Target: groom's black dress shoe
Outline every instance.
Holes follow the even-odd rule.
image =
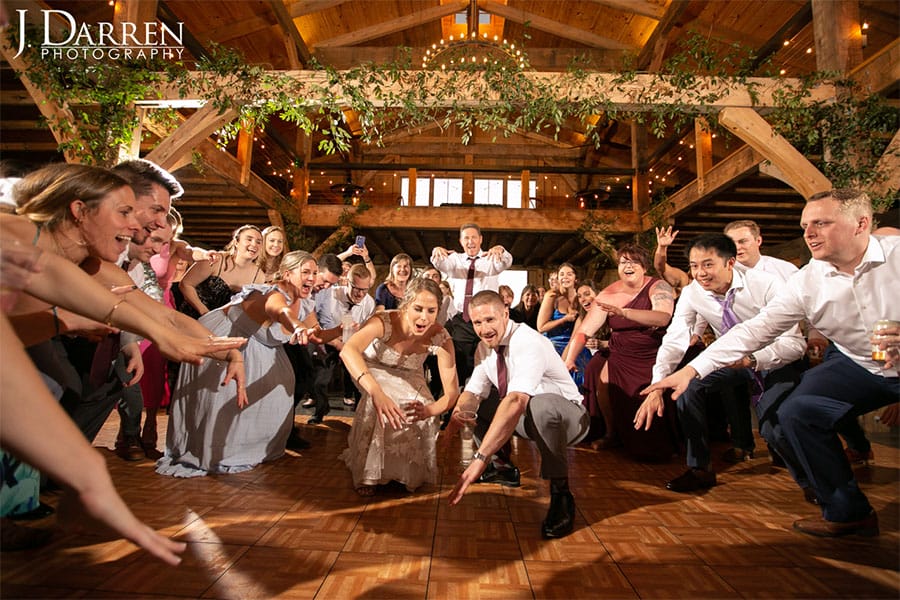
[[[561,492],[551,493],[551,498],[550,507],[546,517],[542,525],[542,536],[547,539],[564,537],[572,532],[574,526],[575,508],[575,503],[574,498],[569,491]]]

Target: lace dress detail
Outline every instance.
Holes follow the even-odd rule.
[[[383,427],[377,423],[378,415],[371,398],[363,389],[349,437],[349,447],[340,456],[350,468],[354,486],[383,484],[394,480],[403,484],[412,492],[424,483],[432,483],[437,480],[436,443],[439,427],[437,418],[414,422],[397,431],[388,426]],[[378,314],[384,326],[384,335],[370,344],[363,353],[367,369],[388,396],[402,409],[410,402],[417,399],[427,405],[434,402],[424,377],[423,363],[428,356],[435,353],[450,336],[442,327],[430,340],[427,352],[412,354],[402,354],[389,345],[392,335],[391,314],[396,311],[386,311]]]

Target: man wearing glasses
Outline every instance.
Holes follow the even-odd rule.
[[[374,278],[364,264],[354,264],[350,269],[347,276],[348,284],[331,288],[331,293],[333,300],[332,310],[337,321],[344,327],[343,336],[329,343],[339,352],[343,346],[343,341],[347,339],[364,323],[375,313],[375,301],[369,293]],[[343,371],[344,405],[348,407],[355,407],[360,395],[359,391],[343,364],[339,362],[340,367]]]

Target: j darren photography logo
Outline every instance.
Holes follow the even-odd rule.
[[[93,25],[78,21],[72,14],[64,10],[43,9],[39,23],[41,35],[39,54],[41,59],[145,60],[181,60],[184,51],[183,40],[183,22],[178,22],[174,28],[156,21],[140,23],[125,22],[115,23],[102,21]],[[26,22],[27,10],[18,8],[18,34],[19,42],[16,58],[24,52],[26,45]]]

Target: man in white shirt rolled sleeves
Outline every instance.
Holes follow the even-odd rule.
[[[471,463],[462,474],[450,496],[450,504],[455,505],[461,500],[468,486],[478,481],[489,465],[492,455],[515,434],[535,442],[541,456],[541,478],[550,480],[551,501],[548,513],[542,525],[542,533],[545,538],[563,537],[572,531],[574,523],[575,503],[568,486],[567,448],[579,442],[587,433],[591,419],[582,405],[582,396],[550,341],[529,327],[510,320],[507,308],[498,293],[491,291],[482,291],[471,298],[469,309],[474,330],[481,340],[476,352],[476,366],[456,406],[454,421],[459,424],[459,410],[468,410],[480,401],[475,437],[479,445]],[[491,394],[492,385],[499,390],[499,398]]]
[[[513,256],[500,245],[494,246],[487,251],[482,250],[483,237],[479,226],[474,223],[465,223],[460,228],[460,242],[463,252],[449,251],[442,247],[434,247],[430,262],[448,281],[452,287],[455,315],[444,325],[451,334],[454,344],[459,381],[462,385],[470,375],[474,366],[473,357],[479,340],[472,327],[467,309],[471,298],[482,290],[498,291],[500,274],[511,266],[513,261]]]
[[[737,248],[737,262],[735,266],[744,269],[751,269],[771,274],[783,282],[799,271],[798,267],[788,261],[762,254],[760,249],[763,241],[758,224],[752,220],[738,220],[727,223],[722,231],[733,240]],[[863,462],[874,458],[870,443],[858,421],[851,421],[844,424],[839,434],[847,441],[847,453],[852,461]],[[815,358],[818,363],[824,355],[829,343],[816,329],[809,326],[807,340],[809,359]],[[807,482],[803,480],[802,473],[792,470],[794,476],[799,477],[798,482],[804,491],[807,500],[813,503],[817,502]],[[766,426],[761,423],[761,431]]]
[[[797,386],[777,408],[777,444],[784,444],[794,453],[819,500],[823,516],[797,520],[793,528],[807,534],[829,537],[852,534],[878,535],[878,518],[856,481],[836,433],[846,421],[896,401],[900,392],[896,363],[872,360],[872,326],[879,320],[900,320],[900,238],[871,236],[872,208],[867,194],[856,190],[834,190],[810,197],[801,215],[801,226],[813,259],[797,274],[790,278],[772,302],[756,317],[735,327],[684,368],[649,387],[646,392],[672,388],[676,397],[696,378],[761,348],[800,319],[805,319],[833,343],[822,363],[806,372]]]
[[[743,355],[693,381],[677,401],[679,419],[687,442],[687,472],[665,484],[668,489],[678,492],[688,492],[711,487],[717,482],[712,469],[707,430],[707,402],[709,394],[743,388],[744,394],[726,394],[721,396],[730,422],[733,447],[730,452],[739,456],[728,461],[736,462],[752,455],[754,443],[750,418],[748,392],[759,398],[758,403],[767,404],[770,400],[761,392],[777,382],[797,379],[800,369],[793,364],[805,354],[806,345],[796,320],[792,327],[763,349]],[[734,268],[736,250],[734,242],[724,234],[707,234],[691,239],[687,249],[693,281],[683,289],[671,321],[658,351],[653,371],[653,382],[660,381],[675,370],[689,348],[691,333],[699,319],[706,321],[719,338],[737,323],[755,317],[777,293],[779,281],[769,274],[753,271],[740,271]],[[664,399],[661,391],[653,391],[635,414],[635,428],[649,428],[654,415],[661,416]]]

